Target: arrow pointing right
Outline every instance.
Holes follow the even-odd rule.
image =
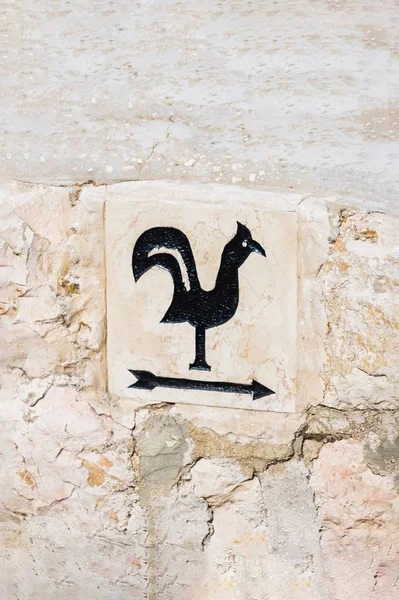
[[[128,387],[151,390],[157,387],[164,387],[178,389],[195,390],[212,391],[232,393],[239,393],[252,394],[252,399],[254,400],[276,393],[254,379],[251,384],[246,384],[226,382],[215,382],[181,378],[163,377],[157,376],[148,371],[138,370],[128,370],[136,377],[137,381]]]

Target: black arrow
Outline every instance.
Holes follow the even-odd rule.
[[[137,388],[141,389],[152,390],[157,387],[165,387],[177,389],[196,390],[252,394],[252,399],[255,400],[276,393],[254,379],[251,384],[247,384],[224,382],[215,382],[181,378],[163,377],[157,376],[148,371],[140,370],[132,370],[128,370],[138,379],[135,383],[129,386],[129,388]]]

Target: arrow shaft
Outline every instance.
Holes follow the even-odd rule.
[[[226,382],[215,382],[180,378],[158,377],[156,379],[158,386],[178,389],[193,390],[212,391],[232,393],[241,393],[252,394],[252,385]]]

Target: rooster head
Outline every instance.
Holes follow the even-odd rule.
[[[237,223],[237,231],[235,236],[233,239],[236,243],[240,245],[244,252],[248,257],[251,252],[259,253],[266,258],[266,253],[264,249],[257,241],[253,240],[250,230],[244,225],[238,222]]]
[[[257,241],[253,240],[250,230],[244,225],[238,222],[237,223],[237,231],[234,237],[226,245],[223,253],[226,261],[231,265],[235,265],[236,267],[240,267],[250,255],[253,252],[259,253],[263,256],[267,256],[264,249]]]

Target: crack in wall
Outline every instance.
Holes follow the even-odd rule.
[[[25,503],[33,505],[28,483],[29,460],[36,465],[35,445],[46,444],[38,433],[36,411],[59,410],[61,414],[64,407],[48,397],[53,388],[74,389],[79,395],[61,434],[43,427],[51,443],[51,436],[68,436],[71,446],[64,442],[55,455],[52,448],[45,450],[42,466],[49,465],[59,476],[60,482],[74,487],[63,496],[37,507],[35,514],[20,512],[12,503],[4,504],[5,509],[18,521],[58,515],[65,520],[70,506],[82,504],[80,494],[101,494],[101,503],[120,495],[120,504],[116,503],[118,515],[124,514],[118,526],[129,541],[123,542],[109,536],[107,528],[91,537],[115,546],[128,548],[133,543],[129,528],[135,517],[136,491],[146,514],[146,540],[143,545],[148,553],[148,568],[143,568],[148,578],[146,595],[155,600],[160,590],[189,589],[179,579],[180,575],[171,576],[169,582],[159,581],[167,568],[161,556],[163,548],[173,547],[177,554],[190,551],[190,544],[204,554],[209,552],[215,535],[215,511],[231,501],[230,496],[256,477],[261,487],[261,478],[269,469],[296,461],[305,461],[308,468],[308,481],[314,464],[324,447],[342,441],[358,442],[363,445],[365,463],[373,475],[389,478],[397,473],[395,428],[399,410],[384,411],[377,406],[367,408],[331,407],[325,404],[307,408],[305,420],[286,444],[267,441],[267,431],[257,438],[243,440],[231,433],[222,436],[209,427],[199,427],[187,420],[170,418],[171,404],[148,407],[136,411],[138,424],[130,427],[115,410],[116,399],[85,380],[85,369],[104,351],[106,332],[95,349],[82,335],[91,333],[96,323],[85,323],[86,304],[68,315],[68,302],[81,296],[84,291],[71,268],[62,272],[62,284],[49,286],[57,296],[56,301],[61,310],[59,317],[40,319],[40,325],[55,326],[37,335],[52,344],[55,330],[63,331],[61,338],[70,337],[77,356],[57,362],[40,376],[36,376],[25,362],[11,365],[10,372],[19,381],[14,400],[16,408],[21,400],[32,410],[21,417],[17,411],[6,420],[6,425],[15,424],[14,432],[26,427],[18,440],[21,447],[29,441],[28,452],[16,447],[17,456],[24,451],[23,482],[28,488],[15,490],[15,495]],[[84,475],[82,452],[105,453],[109,451],[121,456],[125,451],[130,473],[138,478],[132,482],[125,473],[116,487],[106,491],[101,486],[87,487],[87,478],[77,482],[62,471],[63,461],[81,461],[80,475]],[[195,493],[187,477],[200,460],[215,460],[240,466],[245,478],[218,498],[200,496],[201,502],[194,503]],[[173,539],[173,528],[162,530],[162,514],[177,521],[180,511],[187,514],[187,530],[182,541]],[[94,185],[89,181],[68,195],[74,223],[80,206],[84,185]],[[92,432],[85,430],[81,432],[74,421],[76,414],[84,422],[93,418],[100,434],[89,441]],[[36,260],[41,260],[48,250],[47,246],[36,254],[30,245],[26,257],[28,271],[32,270]],[[373,381],[388,379],[388,375],[360,367],[355,367]],[[340,243],[341,229],[351,216],[341,211],[338,232],[333,244]],[[70,252],[74,248],[72,236],[80,235],[78,229],[69,228],[66,244]],[[26,298],[39,289],[29,282],[18,298]],[[138,451],[133,440],[131,445],[124,438],[130,433],[141,438]],[[359,531],[368,524],[367,518],[360,517],[352,525]],[[361,243],[371,243],[367,229],[361,228]],[[187,565],[202,561],[194,552],[187,557]],[[314,491],[313,500],[318,521],[320,507]],[[35,244],[51,238],[35,234]],[[91,408],[84,414],[76,412],[83,405]],[[160,142],[156,142],[147,160],[151,159]],[[163,447],[155,446],[161,439],[171,445]],[[323,278],[324,262],[318,271],[318,277]],[[156,419],[164,419],[164,426],[157,427]],[[85,439],[82,448],[78,448],[78,439]],[[187,543],[191,525],[195,531]],[[88,269],[78,262],[71,266]],[[122,582],[124,574],[114,580]],[[319,528],[319,547],[322,532]],[[104,442],[104,430],[108,436]],[[66,296],[59,295],[62,289]]]

